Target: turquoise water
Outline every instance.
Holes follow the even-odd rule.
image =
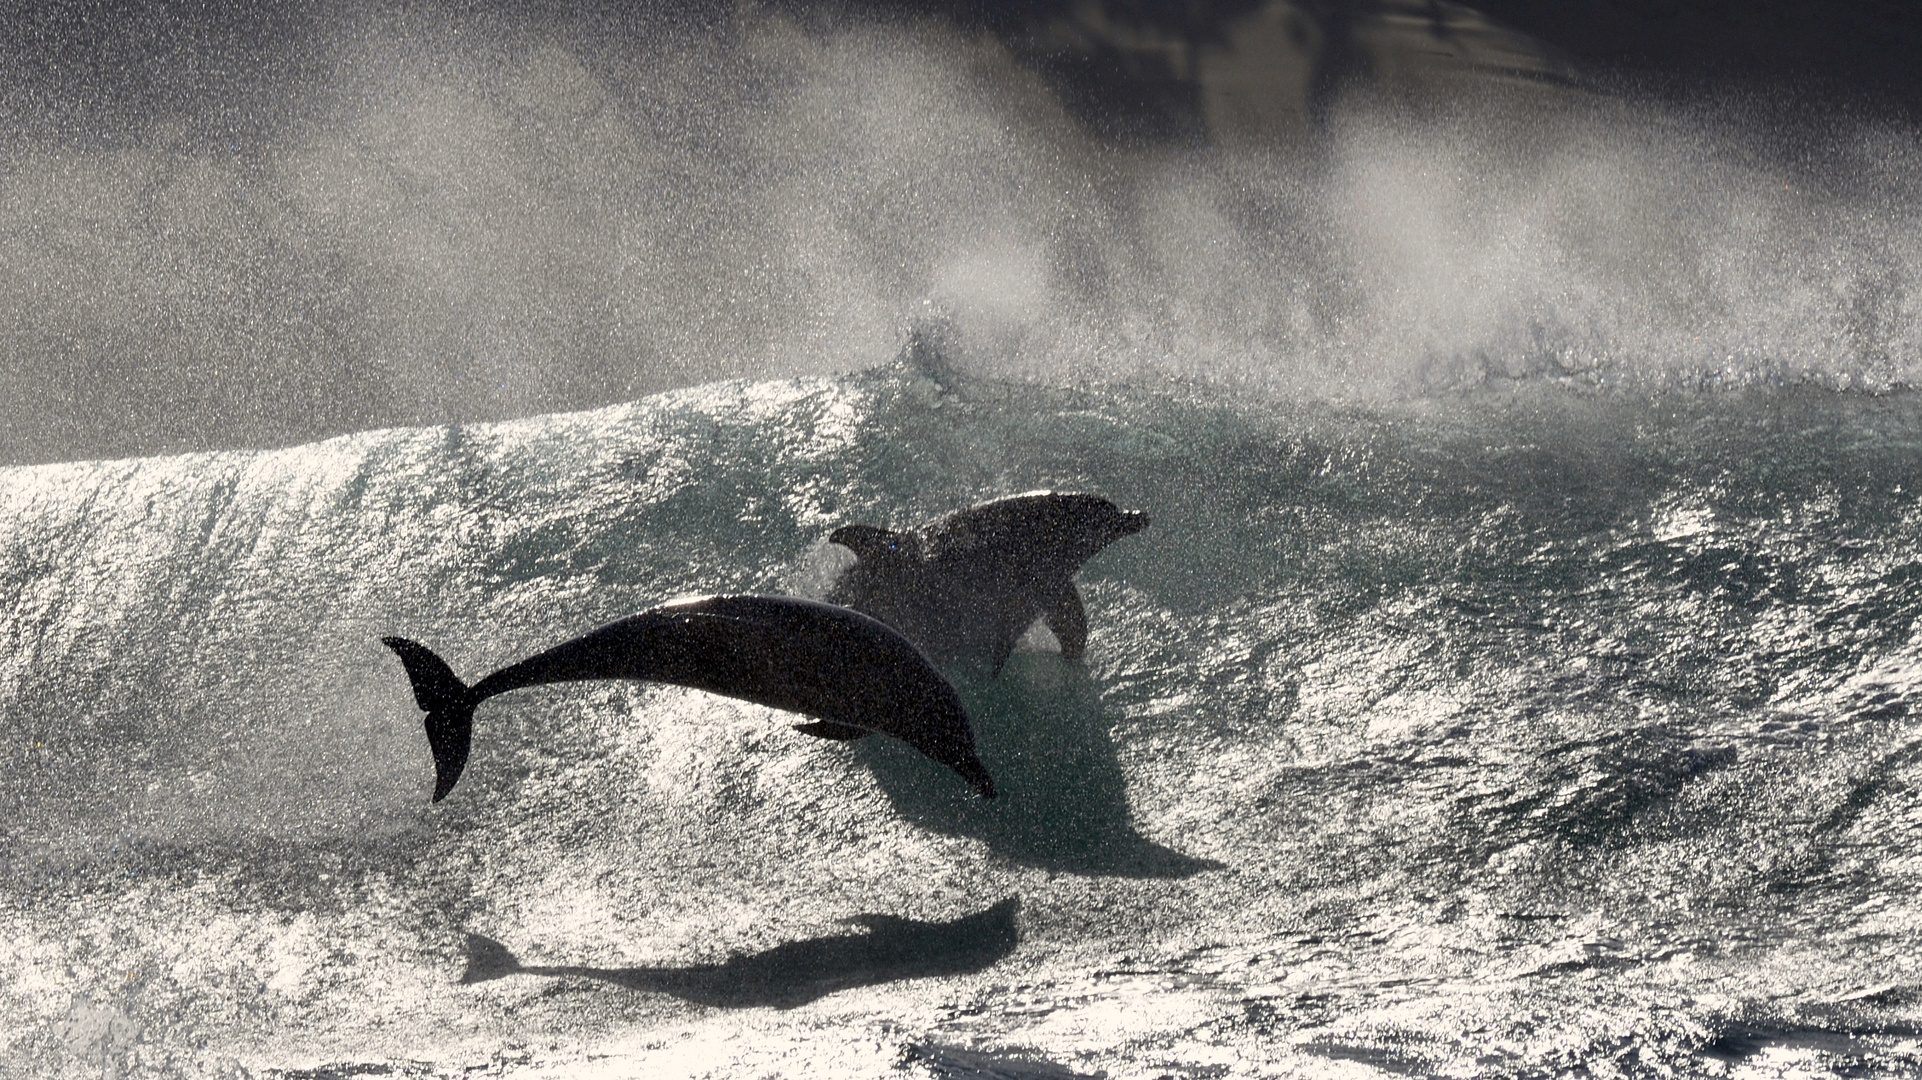
[[[1385,405],[1275,404],[1169,382],[1068,389],[999,382],[903,362],[847,377],[711,384],[608,409],[487,425],[372,431],[291,449],[16,468],[0,473],[0,713],[12,762],[0,775],[0,1076],[514,1076],[1901,1076],[1922,1067],[1922,970],[1918,969],[1922,740],[1910,703],[1921,690],[1922,410],[1911,395],[1793,387],[1627,392],[1545,380]],[[903,745],[811,741],[771,710],[676,688],[612,683],[522,691],[482,706],[469,770],[449,800],[430,806],[431,762],[402,671],[376,639],[393,632],[430,643],[467,677],[678,594],[732,591],[818,593],[838,562],[822,538],[840,523],[907,526],[991,497],[1042,487],[1099,492],[1155,522],[1094,558],[1079,577],[1092,629],[1084,663],[1064,663],[1037,629],[1002,673],[951,669],[1004,797],[988,805]]]

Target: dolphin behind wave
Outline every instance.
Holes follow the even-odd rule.
[[[1057,637],[1064,659],[1078,659],[1085,650],[1088,633],[1086,612],[1072,579],[1083,564],[1113,541],[1144,529],[1151,521],[1146,513],[1122,511],[1107,499],[1093,494],[1035,491],[979,504],[910,530],[896,531],[858,524],[838,527],[828,539],[854,552],[858,561],[839,575],[826,599],[862,611],[897,629],[941,664],[974,654],[988,658],[998,673],[1023,633],[1039,617]]]
[[[957,693],[912,643],[877,620],[845,608],[794,597],[716,596],[667,603],[607,625],[501,669],[468,686],[429,648],[406,638],[381,638],[400,658],[410,678],[436,764],[435,803],[447,796],[463,771],[471,747],[473,711],[482,700],[514,689],[552,683],[617,678],[673,683],[817,718],[795,729],[820,738],[843,740],[878,732],[902,739],[931,759],[954,770],[985,798],[995,797],[993,781],[975,753],[972,730]]]

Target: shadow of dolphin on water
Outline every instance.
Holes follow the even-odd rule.
[[[871,772],[896,809],[906,819],[933,831],[983,840],[992,851],[1016,863],[1073,873],[1141,878],[1181,878],[1225,866],[1213,860],[1190,856],[1153,842],[1135,829],[1127,798],[1126,779],[1110,735],[1111,724],[1097,684],[1082,666],[1047,652],[1016,652],[996,678],[985,669],[956,668],[948,672],[968,707],[978,752],[996,779],[999,796],[995,801],[956,798],[952,779],[874,738],[848,744],[852,753]]]
[[[731,1008],[765,1007],[794,1008],[838,991],[906,979],[967,974],[984,970],[1010,954],[1018,943],[1019,897],[1010,897],[983,911],[946,922],[929,922],[871,913],[848,920],[867,929],[864,934],[841,934],[788,943],[757,953],[731,956],[725,963],[681,968],[524,965],[501,943],[477,934],[467,934],[468,962],[461,984],[475,984],[516,974],[589,978],[636,990],[664,993],[698,1004]]]

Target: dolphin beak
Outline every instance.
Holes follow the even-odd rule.
[[[997,793],[995,784],[983,765],[975,758],[961,764],[952,766],[984,799],[995,800]]]
[[[1130,535],[1140,531],[1152,523],[1150,516],[1144,512],[1127,512],[1123,514],[1123,535]]]

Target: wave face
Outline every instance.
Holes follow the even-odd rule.
[[[367,432],[294,449],[19,468],[0,473],[0,712],[11,759],[0,775],[0,1076],[36,1076],[699,1075],[824,1076],[1325,1075],[1902,1075],[1920,1065],[1915,954],[1922,880],[1922,737],[1916,733],[1922,411],[1914,399],[1805,389],[1645,396],[1533,391],[1388,409],[1244,406],[1156,386],[1054,391],[897,367],[837,379],[715,384],[599,411],[480,426]],[[430,807],[431,762],[403,672],[376,637],[396,632],[433,644],[465,678],[680,593],[819,590],[836,561],[823,536],[846,521],[901,527],[995,496],[1042,487],[1098,491],[1155,522],[1094,558],[1080,577],[1093,631],[1083,664],[1030,639],[1002,673],[952,670],[1004,795],[990,805],[902,745],[810,741],[782,713],[677,688],[612,682],[518,692],[482,706],[471,766],[448,801]]]

